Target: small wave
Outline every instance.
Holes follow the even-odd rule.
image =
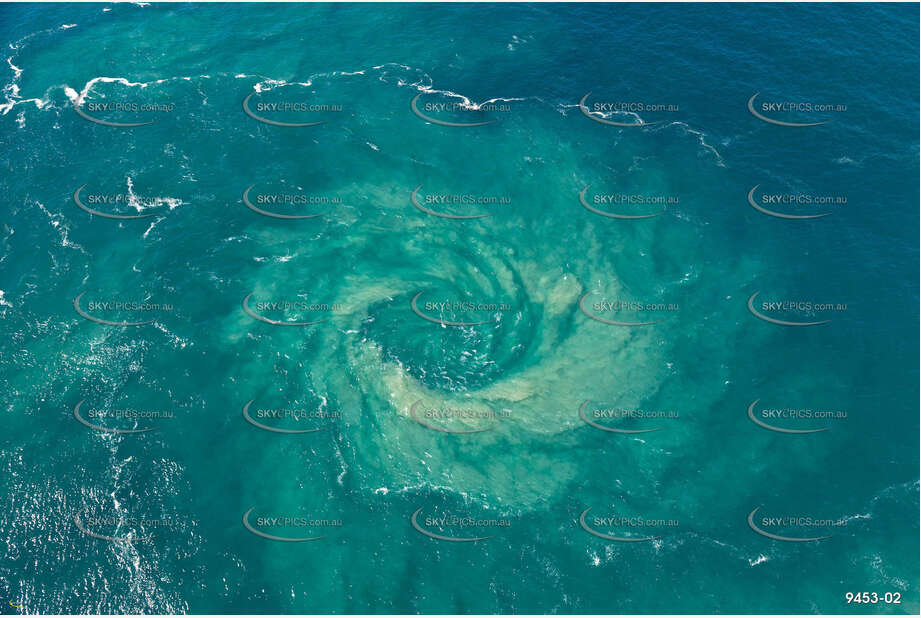
[[[660,126],[665,127],[676,126],[680,128],[687,134],[695,136],[700,146],[704,149],[712,153],[716,158],[716,162],[717,166],[725,168],[726,166],[723,158],[717,149],[707,142],[707,134],[703,131],[691,128],[687,123],[679,121],[675,121]]]
[[[39,209],[46,214],[52,227],[57,230],[60,236],[60,246],[67,248],[75,249],[86,255],[87,253],[81,245],[71,242],[69,238],[69,228],[63,223],[64,217],[58,214],[51,213],[41,202],[35,202]]]
[[[127,177],[126,180],[128,196],[128,205],[134,208],[139,213],[143,212],[146,208],[158,208],[165,205],[171,211],[185,203],[181,198],[165,197],[156,197],[144,198],[146,205],[142,204],[133,190],[133,181],[131,177]]]
[[[148,82],[135,82],[123,77],[113,77],[102,76],[93,78],[87,82],[79,93],[66,85],[64,89],[67,96],[75,106],[82,105],[85,98],[89,92],[97,83],[117,83],[125,86],[145,88],[153,84],[166,83],[169,79],[161,79]]]

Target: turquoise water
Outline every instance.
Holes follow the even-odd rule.
[[[0,5],[3,222],[0,226],[0,383],[3,387],[0,598],[3,613],[657,613],[730,612],[918,613],[918,9],[917,5],[45,5]],[[878,604],[848,603],[848,593],[877,592]]]

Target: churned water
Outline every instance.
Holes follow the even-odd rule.
[[[918,5],[553,5],[139,5],[0,5],[0,146],[3,219],[0,223],[0,383],[2,387],[0,600],[3,613],[319,613],[918,612],[918,235]]]

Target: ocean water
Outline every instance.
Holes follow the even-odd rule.
[[[0,189],[0,385],[4,394],[0,443],[0,612],[5,613],[858,613],[919,612],[918,238],[919,16],[913,4],[151,5],[0,5]]]

